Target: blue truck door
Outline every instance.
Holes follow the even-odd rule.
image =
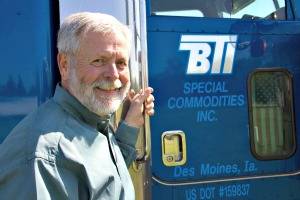
[[[299,82],[300,23],[292,15],[292,3],[288,1],[203,1],[170,1],[148,0],[148,15],[147,22],[149,83],[155,89],[156,105],[156,115],[151,119],[152,153],[153,199],[290,199],[299,198],[299,151],[296,147],[299,141],[295,127],[299,122],[294,113],[299,113],[299,92],[294,88]]]
[[[0,22],[1,26],[0,41],[0,58],[1,62],[0,85],[0,144],[14,126],[29,113],[36,108],[42,103],[52,96],[58,77],[55,63],[56,57],[55,52],[57,23],[58,19],[58,9],[56,1],[41,1],[31,0],[25,1],[13,0],[0,1]]]

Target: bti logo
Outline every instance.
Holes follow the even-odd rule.
[[[182,35],[179,50],[189,50],[190,52],[187,70],[187,74],[203,74],[208,73],[211,68],[210,74],[231,74],[232,72],[233,62],[236,44],[237,39],[237,35]],[[212,64],[208,58],[210,55],[212,50],[209,43],[215,43],[215,50],[214,48]],[[221,69],[223,63],[223,69]]]

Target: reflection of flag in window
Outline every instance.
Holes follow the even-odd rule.
[[[284,116],[290,117],[290,113],[284,113],[285,109],[284,99],[286,87],[286,82],[282,73],[275,72],[269,73],[264,72],[259,74],[254,75],[252,82],[255,85],[252,85],[254,90],[252,94],[254,94],[252,98],[253,112],[253,125],[254,133],[255,149],[258,154],[262,156],[275,156],[286,155],[291,145],[292,140],[287,138],[291,136],[291,125],[291,120],[286,120]]]

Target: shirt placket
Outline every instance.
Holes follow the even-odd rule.
[[[112,160],[114,164],[119,175],[119,171],[117,163],[117,156],[114,150],[114,148],[110,138],[109,127],[108,123],[106,123],[106,125],[104,127],[100,125],[100,127],[98,124],[97,128],[99,132],[106,136],[108,143],[110,153],[111,157]],[[102,122],[104,122],[103,120]]]

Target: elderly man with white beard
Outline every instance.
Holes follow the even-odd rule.
[[[0,199],[53,199],[57,200],[68,199],[97,199],[114,200],[119,199],[134,200],[134,189],[127,168],[135,158],[135,145],[139,130],[144,122],[143,114],[154,115],[154,104],[153,89],[149,87],[136,93],[130,90],[130,80],[128,62],[130,50],[130,30],[113,17],[105,14],[84,12],[71,15],[66,18],[59,31],[57,47],[59,52],[57,58],[61,79],[61,83],[56,86],[54,97],[41,106],[18,124],[0,146]],[[119,123],[118,129],[114,131],[109,122],[112,115],[127,97],[131,103],[125,119]]]

